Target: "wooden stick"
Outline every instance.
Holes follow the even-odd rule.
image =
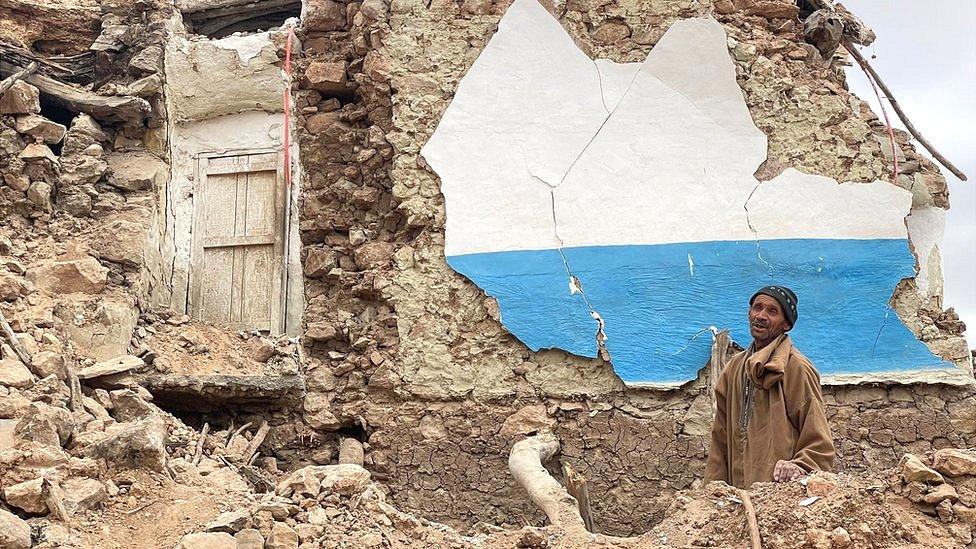
[[[27,67],[17,72],[0,82],[0,96],[14,85],[19,80],[34,73],[39,67],[39,63],[35,61],[30,63]]]
[[[0,310],[0,328],[16,354],[17,354],[19,358],[28,368],[32,368],[32,361],[30,355],[16,336],[12,328]]]
[[[227,441],[226,446],[229,449],[232,445],[236,437],[240,436],[243,431],[244,431],[252,425],[252,422],[247,422],[231,434]]]
[[[714,416],[717,406],[715,392],[720,376],[728,360],[728,357],[731,346],[731,341],[728,330],[720,330],[714,333],[710,361],[708,366],[709,376],[708,390],[711,404],[712,415]]]
[[[252,461],[256,457],[258,449],[265,439],[270,429],[270,427],[267,421],[262,421],[262,422],[248,446],[243,456],[242,462],[247,465],[251,465]]]
[[[568,532],[587,535],[585,524],[580,514],[576,500],[572,498],[563,486],[553,478],[541,462],[552,458],[558,451],[560,446],[557,438],[551,433],[545,432],[514,443],[509,459],[509,469],[518,484],[526,490],[531,501],[544,512],[553,526]]]
[[[860,66],[871,75],[877,84],[885,94],[886,98],[902,122],[915,139],[919,141],[934,158],[962,181],[967,181],[967,176],[930,144],[918,131],[901,108],[897,100],[876,71],[854,46],[845,40],[843,44],[845,48]]]
[[[73,411],[84,411],[84,406],[82,398],[83,396],[79,378],[73,368],[68,367],[68,379],[70,391],[70,406]]]
[[[195,451],[194,456],[192,460],[192,465],[197,465],[200,461],[202,457],[203,446],[207,435],[210,429],[209,423],[205,422],[200,435],[197,442]]]
[[[747,491],[739,489],[738,493],[743,505],[744,510],[746,514],[747,523],[749,531],[751,544],[751,549],[761,549],[761,540],[755,508]]]
[[[595,534],[595,528],[592,516],[592,511],[588,494],[588,481],[584,476],[573,469],[568,462],[563,464],[563,470],[567,492],[576,499],[581,516],[588,531]]]

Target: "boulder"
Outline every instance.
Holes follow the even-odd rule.
[[[0,509],[0,547],[7,549],[29,549],[31,546],[31,529],[28,523],[15,515],[3,509]]]
[[[314,497],[317,496],[320,490],[321,480],[324,476],[323,466],[307,466],[293,472],[277,485],[276,491],[280,496],[290,497],[294,495]]]
[[[0,301],[5,301],[9,302],[14,301],[28,294],[28,288],[23,279],[23,278],[5,269],[0,271]]]
[[[251,528],[238,531],[234,536],[237,542],[237,549],[264,549],[265,545],[265,540],[259,530]]]
[[[41,109],[40,104],[39,90],[34,86],[27,83],[20,79],[0,97],[0,114],[28,114],[39,113]]]
[[[30,514],[41,515],[48,513],[48,508],[44,496],[44,478],[36,478],[34,479],[5,487],[3,491],[4,500],[10,505]]]
[[[345,95],[351,91],[348,82],[346,74],[346,65],[344,61],[335,62],[317,61],[312,61],[306,69],[303,82],[306,87],[316,90],[328,95]]]
[[[333,465],[321,466],[324,473],[321,483],[321,488],[323,492],[330,493],[336,493],[346,496],[350,496],[362,492],[370,482],[371,476],[369,472],[362,467],[354,464],[341,464],[339,465]]]
[[[22,388],[30,387],[34,382],[34,376],[26,366],[22,363],[8,346],[5,345],[0,348],[2,355],[0,359],[0,385],[9,387]]]
[[[194,533],[188,534],[181,539],[179,546],[180,549],[238,549],[238,544],[234,537],[227,533]]]
[[[958,494],[955,488],[948,484],[941,484],[922,497],[922,501],[929,504],[937,505],[948,499],[950,502],[954,502],[959,499]]]
[[[89,379],[127,372],[145,366],[145,362],[139,357],[132,355],[126,355],[117,357],[113,359],[97,363],[95,365],[84,368],[79,371],[77,375],[80,380]]]
[[[940,483],[944,482],[944,478],[936,471],[924,465],[919,458],[911,454],[905,454],[899,464],[900,472],[906,483],[914,482],[929,483]]]
[[[108,276],[108,269],[102,266],[95,258],[87,257],[82,259],[51,262],[32,269],[28,273],[28,279],[39,289],[52,294],[68,294],[72,293],[99,294],[106,288]]]
[[[967,475],[976,476],[976,451],[969,449],[960,449],[946,448],[935,451],[933,466],[934,469],[942,473],[951,477],[955,477]]]
[[[54,164],[58,164],[58,158],[46,144],[36,142],[27,145],[19,154],[19,158],[27,162],[36,162],[46,160]]]
[[[113,220],[99,230],[92,242],[92,247],[96,256],[104,260],[128,266],[139,266],[145,263],[145,251],[148,247],[147,239],[148,235],[147,229],[141,224],[123,220]]]
[[[297,534],[294,529],[282,522],[275,522],[272,528],[265,545],[265,549],[297,549],[299,544],[299,539]]]
[[[132,422],[114,424],[108,427],[100,438],[85,448],[85,452],[89,457],[100,458],[115,463],[147,468],[159,472],[165,471],[166,451],[165,447],[168,431],[162,416],[154,415],[147,418]]]
[[[67,132],[67,128],[63,125],[49,120],[38,114],[28,114],[16,117],[15,128],[18,133],[32,136],[41,139],[44,143],[53,144],[60,143],[64,138]]]
[[[120,389],[111,391],[110,396],[112,404],[112,415],[117,421],[124,422],[133,421],[145,418],[155,413],[155,407],[148,403],[134,391],[131,389]]]
[[[345,4],[331,0],[307,0],[303,5],[302,21],[305,30],[315,32],[343,30],[347,24]]]
[[[22,439],[35,442],[40,445],[59,448],[69,440],[73,432],[73,424],[71,414],[64,408],[49,405],[42,402],[37,401],[30,404],[25,414],[17,423],[14,430],[15,434]]]
[[[54,375],[61,380],[67,380],[67,367],[64,358],[61,354],[50,351],[41,351],[32,356],[32,369],[42,378]]]
[[[114,187],[128,191],[135,191],[151,189],[164,180],[167,174],[167,165],[153,154],[146,152],[129,152],[124,154],[111,154],[106,157],[109,169],[108,182]]]

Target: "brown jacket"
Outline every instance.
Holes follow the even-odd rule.
[[[716,387],[717,410],[711,433],[711,443],[705,473],[705,481],[722,480],[739,488],[748,488],[753,482],[772,481],[775,463],[779,460],[792,461],[807,471],[833,469],[835,451],[825,414],[819,375],[809,360],[793,347],[790,337],[784,334],[765,347],[751,354],[747,351],[736,354],[724,369]],[[746,376],[752,381],[754,389],[752,410],[744,438],[740,426],[744,404]]]

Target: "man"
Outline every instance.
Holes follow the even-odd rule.
[[[753,341],[748,349],[733,356],[721,375],[716,387],[717,410],[711,433],[711,443],[705,473],[705,481],[722,480],[739,488],[747,488],[754,482],[772,481],[783,482],[795,479],[811,471],[832,469],[835,452],[824,410],[819,375],[809,360],[794,347],[788,333],[797,321],[797,298],[792,290],[779,286],[766,286],[751,297],[748,318]]]

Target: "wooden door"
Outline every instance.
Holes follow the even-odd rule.
[[[191,310],[195,318],[236,329],[281,332],[282,307],[284,230],[284,206],[286,191],[282,175],[282,162],[278,153],[257,153],[199,159],[194,198],[194,241],[191,280]]]

